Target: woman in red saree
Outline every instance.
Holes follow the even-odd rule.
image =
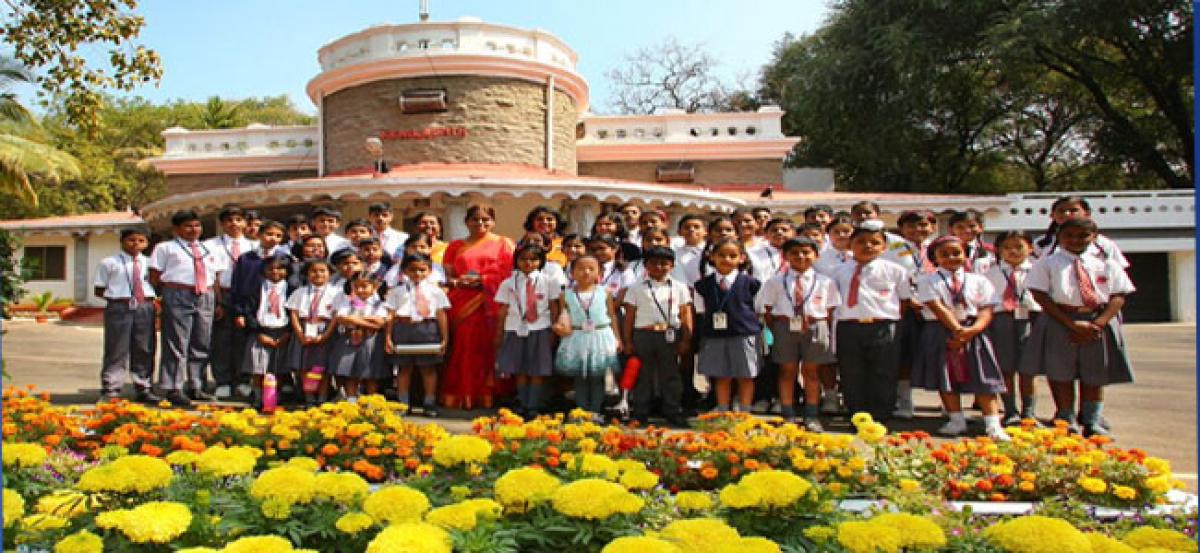
[[[462,409],[491,408],[498,385],[494,369],[496,352],[492,341],[496,330],[498,309],[494,299],[498,286],[512,273],[514,244],[510,239],[491,233],[495,223],[494,208],[484,205],[473,205],[468,209],[465,221],[470,233],[468,238],[451,242],[444,253],[443,264],[450,287],[450,349],[441,388],[442,404],[449,408]]]

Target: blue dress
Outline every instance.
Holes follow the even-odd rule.
[[[601,377],[610,370],[616,373],[619,369],[616,341],[612,322],[609,317],[607,305],[608,295],[603,288],[596,286],[591,293],[579,293],[572,290],[565,293],[565,301],[572,324],[572,333],[561,341],[556,357],[555,364],[559,373],[570,376]],[[594,330],[584,330],[585,324],[589,319],[594,326]]]

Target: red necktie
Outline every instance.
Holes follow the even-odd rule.
[[[535,289],[534,280],[526,277],[525,296],[525,312],[524,317],[527,322],[533,323],[538,319],[537,306],[537,299]]]
[[[718,277],[719,286],[720,290],[727,292],[730,288],[729,281],[724,278]]]
[[[318,313],[323,295],[324,291],[323,289],[314,289],[313,292],[308,317],[308,322],[313,323],[317,322],[318,318]]]
[[[232,261],[236,262],[240,256],[241,252],[239,240],[233,238],[231,245],[231,253]]]
[[[412,292],[415,297],[415,305],[417,313],[421,318],[427,318],[430,314],[430,305],[427,297],[421,293],[419,286],[414,286]],[[527,288],[527,294],[528,292],[528,286]],[[528,314],[526,318],[528,319]]]
[[[137,257],[131,257],[132,263],[131,279],[132,285],[131,295],[135,303],[139,305],[144,304],[146,299],[142,283],[142,274],[139,262]]]
[[[859,289],[861,282],[861,273],[864,266],[863,264],[857,264],[855,271],[850,281],[849,286],[846,303],[847,307],[852,308],[858,304]]]
[[[1010,276],[1006,280],[1006,285],[1003,296],[1002,303],[1002,308],[1006,311],[1015,311],[1018,305],[1018,300],[1015,288],[1015,282],[1018,274],[1016,269],[1014,269]]]
[[[281,316],[281,299],[277,287],[269,284],[268,303],[271,314],[276,317]]]
[[[804,285],[802,280],[802,276],[798,275],[795,280],[794,293],[794,299],[793,303],[795,307],[794,311],[794,315],[800,316],[804,315],[803,308],[804,308],[805,294]]]
[[[964,303],[962,292],[963,283],[958,280],[957,273],[952,273],[950,280],[949,287],[951,294],[951,300],[955,305]]]
[[[1101,305],[1101,301],[1098,295],[1090,277],[1086,271],[1083,264],[1082,259],[1077,257],[1074,261],[1074,267],[1082,301],[1085,307],[1092,309],[1096,309]]]
[[[193,290],[196,295],[204,295],[208,290],[206,267],[197,242],[191,242],[190,247],[194,264],[194,285]]]

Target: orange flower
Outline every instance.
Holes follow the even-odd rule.
[[[420,461],[416,458],[409,457],[405,461],[405,465],[406,469],[410,470],[414,470],[420,465]]]
[[[547,465],[553,468],[560,466],[560,459],[556,456],[551,457],[546,457],[545,461]]]
[[[338,454],[340,450],[338,446],[334,444],[325,444],[321,449],[321,453],[325,456],[329,457],[334,456]]]
[[[61,442],[62,436],[55,434],[51,434],[44,437],[43,440],[47,445],[52,447],[56,446]]]
[[[162,453],[162,449],[157,447],[150,444],[143,444],[140,449],[140,453],[150,456],[155,457],[159,457]]]
[[[700,472],[701,476],[705,479],[710,480],[715,479],[719,474],[718,470],[714,467],[710,466],[705,466]]]
[[[758,461],[751,459],[746,459],[743,464],[746,469],[752,471],[758,469],[759,465]]]
[[[993,485],[991,481],[987,480],[980,480],[975,483],[975,487],[978,491],[983,492],[989,492],[993,489]]]

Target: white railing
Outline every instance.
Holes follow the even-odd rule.
[[[1118,229],[1191,228],[1195,225],[1194,192],[1189,190],[1161,190],[1157,191],[1079,192],[1071,194],[1084,198],[1091,207],[1093,217],[1106,229]],[[1009,206],[993,217],[988,217],[988,228],[997,230],[1018,229],[1039,229],[1049,225],[1051,205],[1062,193],[1027,193],[1023,194],[1008,194]]]
[[[740,141],[773,140],[786,138],[782,131],[781,120],[784,113],[778,106],[765,106],[754,112],[705,113],[689,114],[681,110],[660,110],[651,115],[585,116],[581,118],[585,131],[585,136],[576,142],[580,145],[682,143],[725,141]]]
[[[275,127],[258,124],[252,124],[244,128],[212,130],[191,130],[175,127],[162,131],[166,144],[162,159],[254,156],[272,156],[315,155],[319,144],[319,129],[315,126],[287,126]]]
[[[558,38],[546,31],[538,29],[528,30],[483,22],[475,18],[465,17],[453,22],[430,22],[401,25],[377,25],[334,41],[319,49],[318,60],[323,71],[379,60],[412,56],[460,54],[485,55],[530,60],[575,70],[578,55]]]

